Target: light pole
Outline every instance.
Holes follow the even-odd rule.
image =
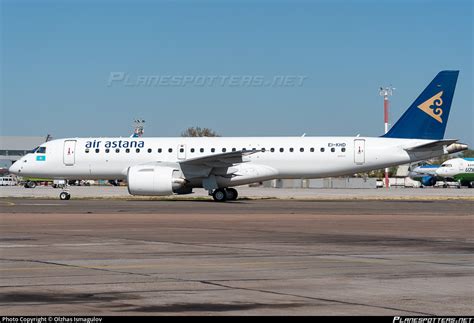
[[[390,86],[384,88],[380,86],[379,93],[380,95],[384,97],[384,125],[385,135],[388,131],[389,113],[389,99],[388,97],[393,95],[394,88],[390,85]],[[385,185],[388,190],[389,187],[389,182],[388,175],[389,169],[385,167]]]

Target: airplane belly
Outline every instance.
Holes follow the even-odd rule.
[[[89,163],[90,171],[90,178],[95,179],[123,179],[125,176],[122,171],[126,166],[121,163],[110,161],[107,161],[99,163]]]

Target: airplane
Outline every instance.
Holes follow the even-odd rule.
[[[474,188],[474,158],[453,158],[442,163],[440,167],[436,171],[436,175],[440,177],[444,178],[445,181],[449,180],[453,180],[458,182],[458,188],[461,188],[461,186],[467,186],[470,188]]]
[[[50,177],[56,179],[123,179],[127,181],[128,191],[132,195],[162,196],[176,194],[190,194],[194,188],[204,188],[218,202],[237,199],[238,193],[234,187],[251,183],[275,179],[317,178],[346,175],[424,160],[467,149],[467,145],[457,143],[458,139],[443,139],[454,93],[459,71],[440,71],[388,132],[380,137],[274,137],[188,137],[166,138],[69,138],[50,141],[42,145],[34,152],[26,155],[10,167],[10,172],[18,175]],[[65,190],[60,193],[60,199],[67,200],[72,196]]]
[[[422,164],[410,170],[408,174],[408,176],[412,179],[421,183],[421,187],[430,186],[435,186],[439,178],[436,173],[436,171],[440,166],[441,165],[427,164]]]

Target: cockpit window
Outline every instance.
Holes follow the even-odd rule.
[[[46,153],[46,147],[37,147],[34,152],[37,153],[42,153],[42,154]]]

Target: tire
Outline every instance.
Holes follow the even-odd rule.
[[[27,185],[28,188],[35,188],[36,186],[36,182],[30,181],[28,181],[26,185]]]
[[[468,187],[470,188],[474,188],[474,181],[470,181],[472,182],[469,182]]]
[[[214,201],[219,202],[225,202],[227,199],[227,195],[225,190],[223,189],[217,189],[215,190],[214,191],[212,195],[214,200]]]
[[[228,188],[224,191],[226,191],[227,199],[228,200],[236,200],[238,196],[238,191],[236,189],[232,188]]]
[[[69,200],[70,198],[70,194],[66,192],[61,192],[59,196],[61,200]]]

